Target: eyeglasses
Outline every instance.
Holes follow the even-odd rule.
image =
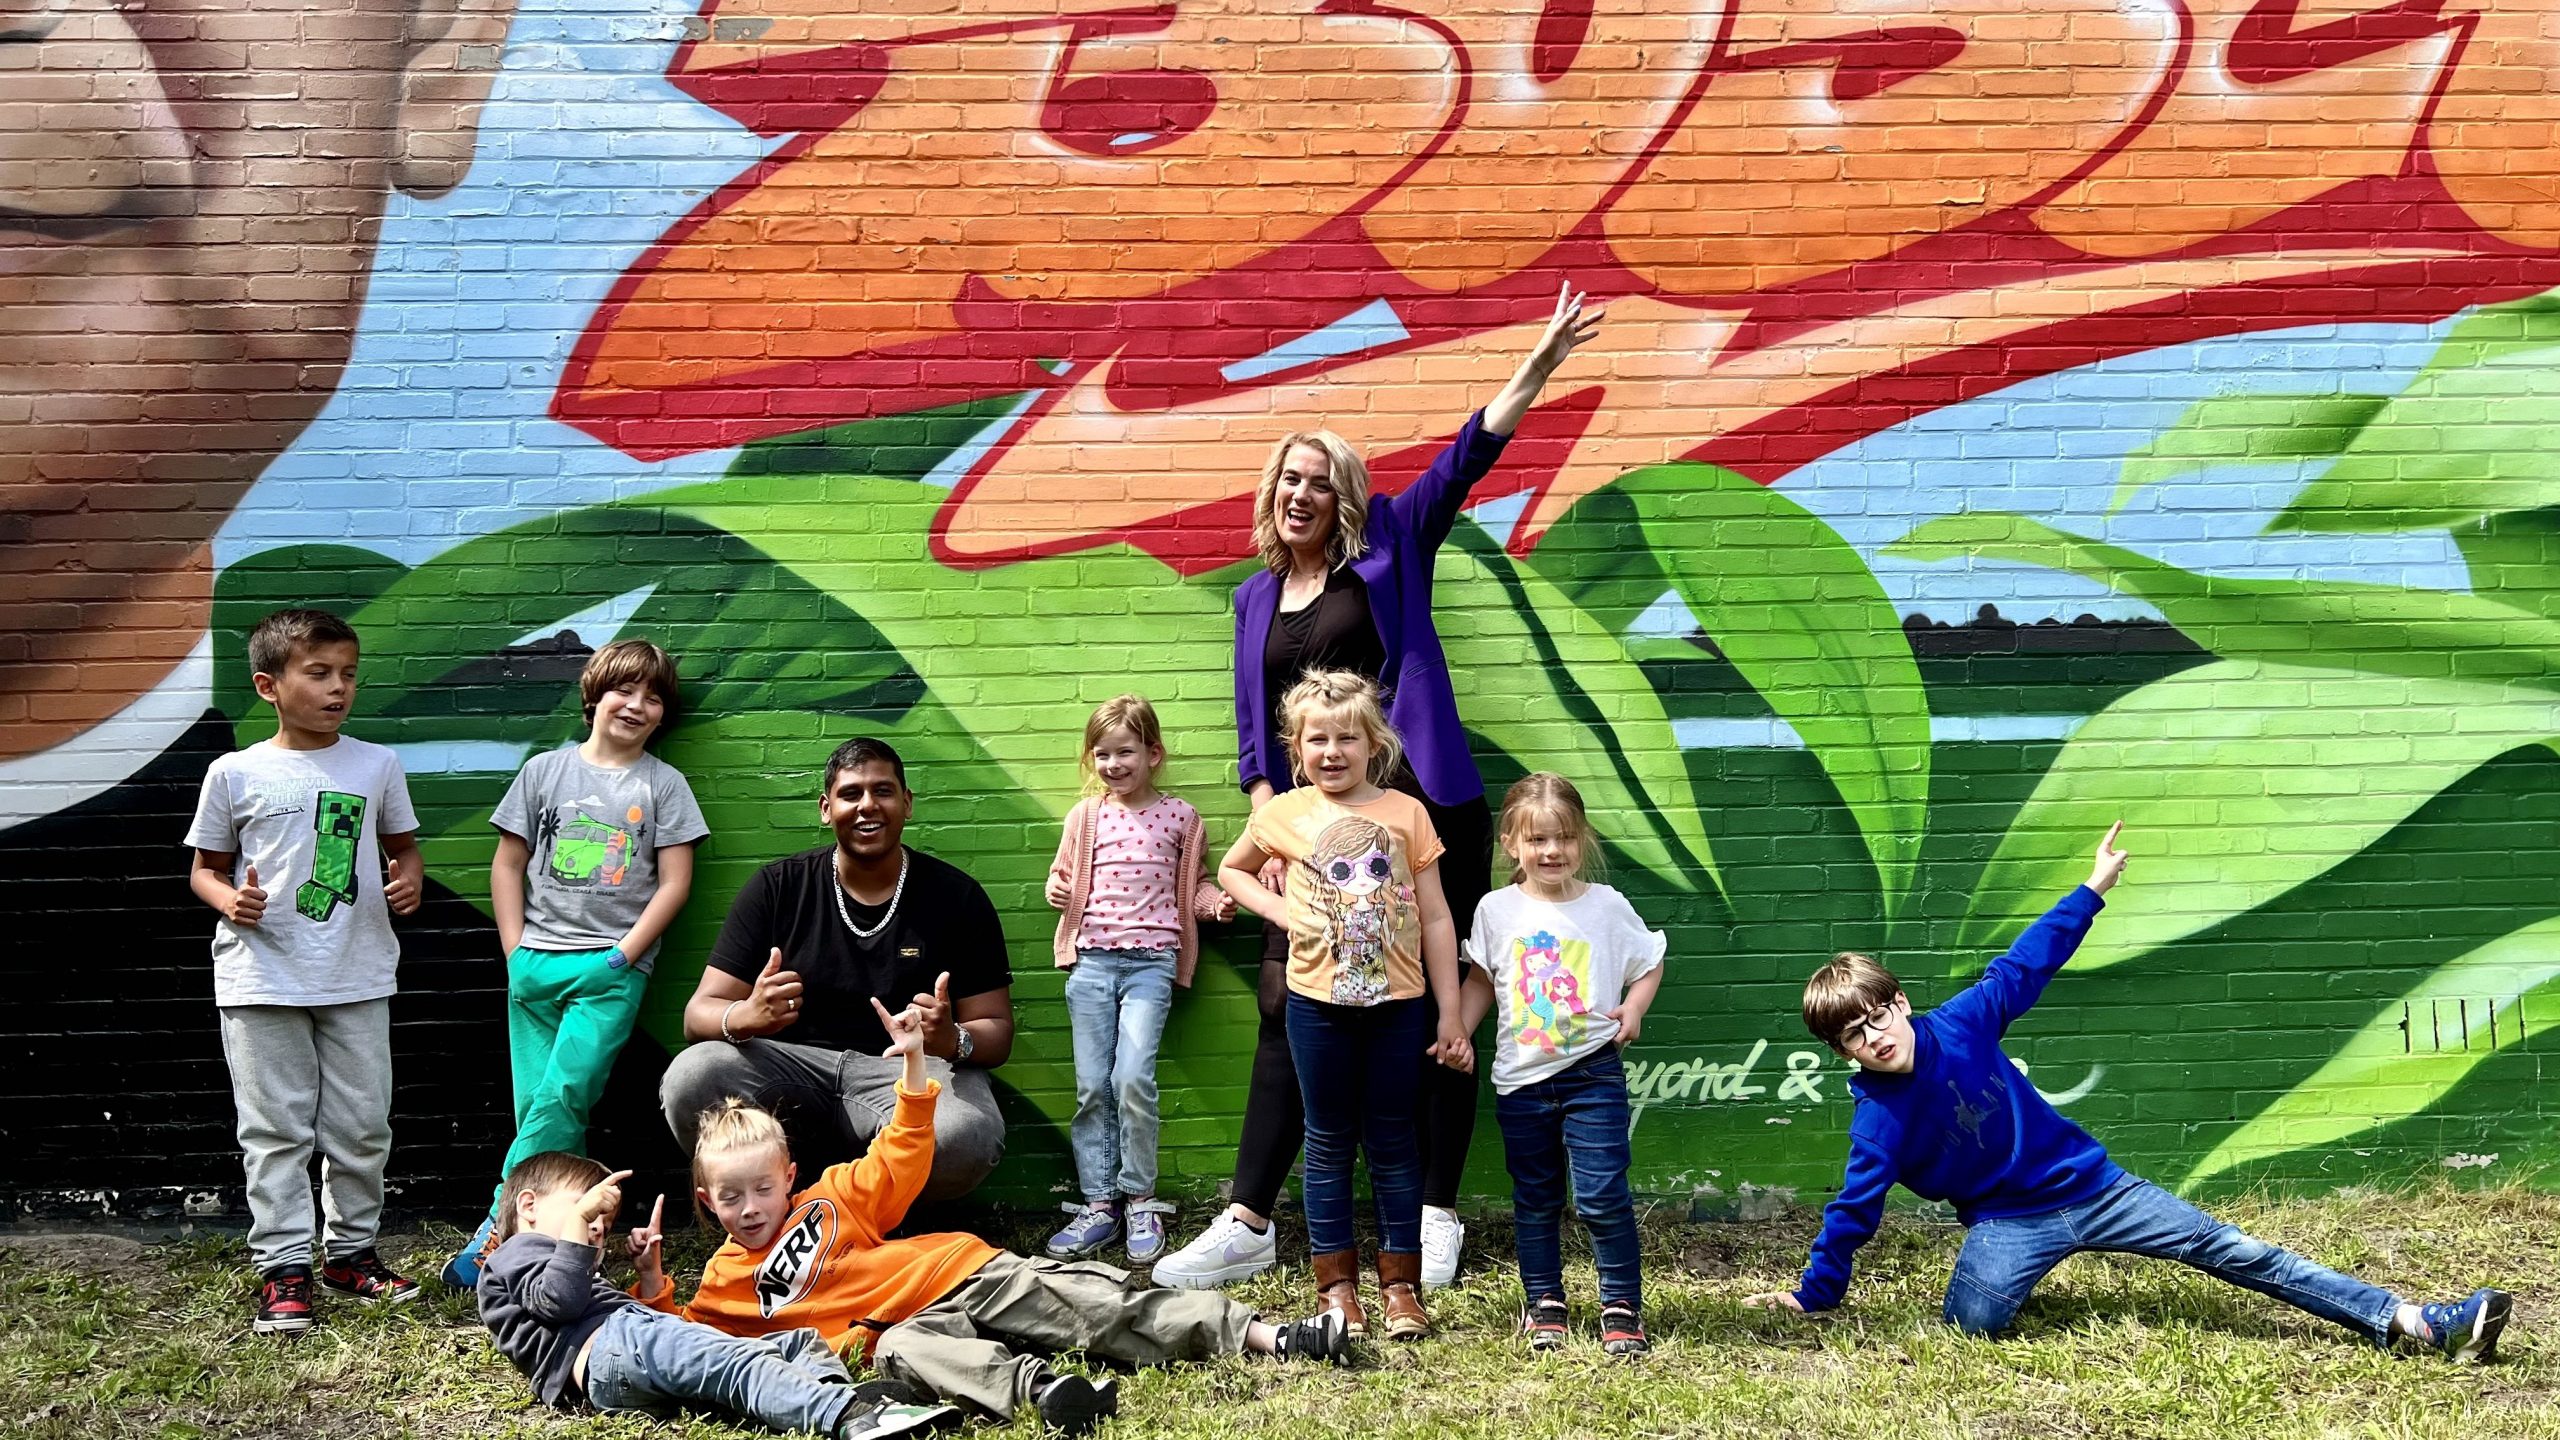
[[[1894,1003],[1888,1002],[1854,1021],[1841,1032],[1838,1041],[1841,1050],[1850,1049],[1871,1038],[1880,1038],[1886,1034],[1896,1015]]]

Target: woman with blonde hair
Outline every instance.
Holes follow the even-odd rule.
[[[1343,438],[1321,429],[1284,435],[1270,451],[1254,503],[1254,542],[1265,565],[1237,588],[1233,677],[1241,779],[1256,811],[1294,786],[1277,708],[1282,697],[1309,670],[1348,670],[1376,682],[1408,753],[1388,784],[1421,800],[1448,849],[1444,886],[1457,931],[1464,934],[1490,882],[1491,820],[1431,613],[1433,559],[1478,480],[1489,471],[1550,377],[1576,347],[1595,335],[1603,313],[1567,285],[1548,327],[1502,391],[1472,418],[1412,486],[1392,496],[1372,496],[1365,461]],[[1156,1263],[1156,1283],[1195,1289],[1227,1284],[1261,1273],[1277,1261],[1269,1216],[1303,1143],[1304,1116],[1285,1029],[1287,934],[1267,925],[1258,992],[1262,1015],[1233,1186],[1234,1204],[1189,1245]],[[1424,1162],[1423,1283],[1435,1287],[1453,1279],[1463,1232],[1453,1210],[1477,1110],[1477,1080],[1417,1058],[1426,1067],[1420,1133]],[[1283,889],[1283,867],[1274,860],[1260,878],[1275,896]]]

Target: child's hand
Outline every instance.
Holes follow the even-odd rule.
[[[1617,1022],[1618,1029],[1612,1043],[1615,1048],[1622,1050],[1640,1038],[1644,1009],[1623,1004],[1604,1013],[1605,1017]]]
[[[1266,860],[1257,873],[1261,883],[1271,894],[1286,896],[1287,862],[1275,856]]]
[[[1044,890],[1045,899],[1052,907],[1063,910],[1071,898],[1070,886],[1066,876],[1054,870],[1049,873]]]
[[[1770,1309],[1782,1309],[1804,1314],[1802,1303],[1790,1292],[1766,1292],[1748,1297],[1743,1303],[1751,1308]]]
[[[405,872],[405,868],[397,859],[385,861],[385,899],[394,914],[407,915],[419,909],[422,888],[419,880]]]
[[[924,1019],[915,1008],[910,1007],[894,1013],[889,1011],[876,996],[870,1000],[891,1043],[882,1053],[883,1058],[919,1057],[923,1054],[926,1028]]]
[[[662,1254],[664,1196],[660,1195],[655,1202],[647,1224],[630,1232],[628,1239],[629,1252],[646,1290],[654,1291],[657,1287],[655,1282],[663,1275]]]
[[[1426,1052],[1444,1066],[1464,1074],[1472,1074],[1474,1069],[1474,1054],[1470,1038],[1453,1023],[1442,1025],[1436,1042]]]
[[[1216,920],[1223,923],[1234,920],[1238,910],[1238,906],[1234,896],[1221,892],[1216,904],[1214,914]]]
[[[587,1190],[576,1205],[579,1216],[590,1224],[591,1229],[607,1224],[618,1211],[622,1200],[620,1183],[634,1173],[626,1169],[612,1173]]]
[[[2092,872],[2086,884],[2095,893],[2103,895],[2121,878],[2129,857],[2127,851],[2116,847],[2115,843],[2124,825],[2120,819],[2111,827],[2098,846]]]
[[[254,863],[246,867],[243,883],[235,892],[230,903],[223,911],[224,917],[237,927],[254,928],[260,923],[267,900],[267,892],[260,886],[258,874]]]

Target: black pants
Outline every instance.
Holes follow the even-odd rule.
[[[1303,1104],[1285,1028],[1288,932],[1266,924],[1264,952],[1257,987],[1260,1021],[1233,1184],[1234,1201],[1268,1217],[1297,1160],[1304,1138]],[[1418,1129],[1423,1161],[1423,1204],[1445,1208],[1455,1207],[1477,1116],[1482,1060],[1475,1075],[1461,1074],[1423,1056]],[[1480,796],[1447,808],[1421,797],[1445,850],[1436,867],[1458,937],[1463,940],[1490,882],[1491,821],[1488,803]],[[1426,992],[1431,1031],[1437,1033],[1438,1014]]]

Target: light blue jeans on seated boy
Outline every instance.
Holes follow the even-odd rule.
[[[2088,1202],[2039,1215],[1979,1220],[1968,1230],[1945,1301],[1945,1320],[1969,1334],[1986,1335],[2006,1329],[2039,1281],[2067,1256],[2082,1251],[2126,1253],[2174,1260],[2344,1326],[2379,1344],[2387,1344],[2399,1297],[2251,1236],[2138,1177],[2128,1175]]]
[[[1088,1202],[1153,1195],[1158,1177],[1159,1097],[1155,1074],[1157,1057],[1171,1002],[1176,962],[1174,950],[1082,950],[1063,987],[1073,1035],[1078,1104],[1069,1131],[1083,1195]]]
[[[595,1333],[589,1350],[584,1391],[591,1406],[603,1411],[635,1411],[667,1419],[686,1406],[741,1417],[776,1430],[831,1435],[853,1399],[850,1373],[815,1330],[802,1328],[758,1338],[733,1337],[704,1325],[636,1306],[619,1310]]]

